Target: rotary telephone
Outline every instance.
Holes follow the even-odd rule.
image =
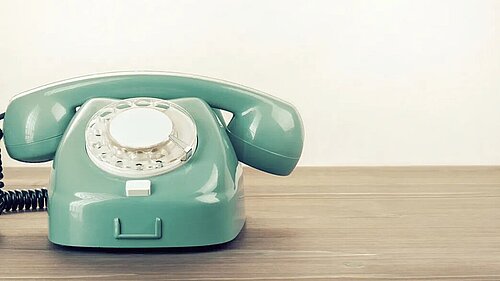
[[[122,72],[86,76],[46,85],[16,96],[11,101],[5,113],[1,115],[6,150],[11,157],[20,161],[34,163],[53,160],[49,188],[7,191],[0,190],[0,212],[47,209],[49,217],[49,240],[58,245],[87,247],[134,248],[202,246],[229,242],[237,236],[245,223],[244,194],[241,162],[258,169],[276,175],[289,175],[296,165],[302,152],[304,135],[302,121],[296,109],[288,103],[255,90],[223,81],[189,75],[160,72]],[[234,116],[227,125],[220,110],[230,111]]]

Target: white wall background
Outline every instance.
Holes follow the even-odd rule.
[[[199,74],[237,82],[271,93],[295,104],[301,112],[306,128],[306,142],[301,165],[480,165],[500,164],[500,1],[228,1],[19,1],[0,0],[0,110],[5,110],[10,97],[20,92],[49,82],[91,73],[121,70],[168,70]],[[6,161],[10,165],[20,165],[19,161]]]

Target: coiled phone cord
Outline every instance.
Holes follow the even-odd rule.
[[[11,212],[27,210],[45,210],[47,205],[48,196],[48,192],[46,188],[26,189],[18,190],[20,189],[4,191],[3,189],[4,185],[3,178],[3,168],[1,158],[1,149],[0,151],[0,215],[5,212]],[[4,119],[5,113],[0,113],[0,120]],[[0,128],[0,141],[3,137],[3,132]]]

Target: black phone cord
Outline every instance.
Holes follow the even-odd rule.
[[[38,211],[39,210],[46,210],[47,203],[48,199],[48,192],[46,188],[25,189],[7,190],[8,191],[3,190],[4,185],[3,178],[3,167],[1,159],[1,149],[0,152],[0,215],[5,212],[12,212],[28,210]],[[4,119],[5,113],[0,113],[0,120]],[[0,128],[0,141],[3,137],[3,132]]]

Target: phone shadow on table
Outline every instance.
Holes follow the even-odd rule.
[[[205,246],[187,247],[165,248],[109,248],[87,247],[80,247],[66,246],[58,245],[50,243],[52,248],[55,250],[63,251],[80,252],[107,253],[139,254],[188,254],[197,253],[218,251],[223,250],[236,249],[241,248],[242,243],[244,243],[246,230],[246,223],[240,232],[235,239],[224,243],[220,244]]]

